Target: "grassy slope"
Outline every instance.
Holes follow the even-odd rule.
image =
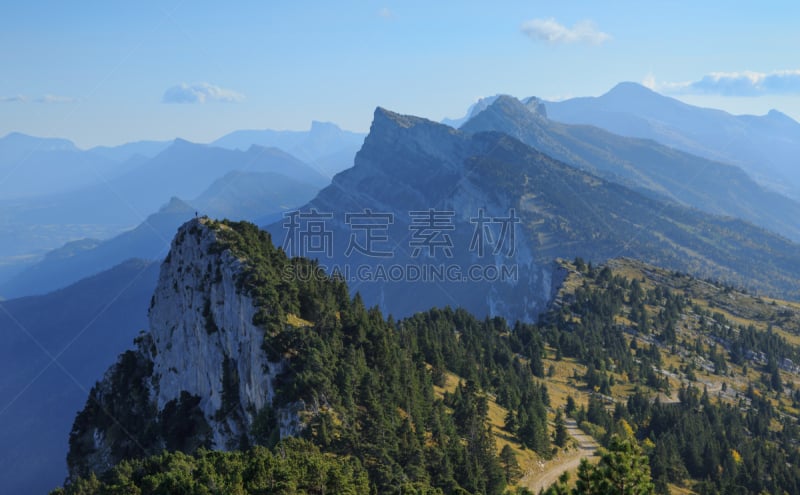
[[[687,296],[692,302],[682,316],[677,329],[678,342],[694,343],[699,337],[705,350],[714,343],[699,328],[697,309],[713,314],[721,313],[732,327],[753,325],[757,330],[764,331],[769,327],[793,346],[800,345],[800,304],[736,291],[715,283],[696,279],[629,259],[616,259],[607,263],[613,273],[631,280],[638,279],[645,290],[661,287]],[[682,384],[692,384],[727,402],[737,402],[737,394],[744,394],[750,382],[757,385],[757,393],[766,394],[778,411],[796,417],[800,412],[792,407],[791,400],[784,394],[779,395],[758,390],[763,371],[756,363],[749,363],[744,367],[728,362],[729,372],[721,376],[698,366],[703,360],[692,350],[679,344],[674,355],[669,348],[662,348],[662,370],[668,373],[672,393],[658,393],[660,401],[678,400],[674,391]],[[591,392],[582,380],[575,377],[584,375],[586,367],[575,360],[567,358],[556,361],[553,349],[548,348],[544,364],[546,370],[552,369],[552,374],[546,381],[553,408],[561,407],[565,404],[567,396],[572,396],[578,406],[585,405]],[[570,271],[557,299],[566,300],[584,283],[585,277],[576,271],[573,264],[561,260],[562,265]],[[613,373],[616,384],[611,388],[614,401],[625,401],[634,389],[623,374]],[[791,390],[800,386],[800,378],[797,374],[781,370],[781,379]],[[692,382],[681,371],[690,362],[696,363],[696,381]],[[626,334],[627,342],[636,339],[639,347],[650,345],[651,341],[646,336]],[[635,329],[635,325],[626,317],[630,308],[626,307],[617,319],[618,324]],[[681,495],[693,493],[685,487],[671,486],[672,493]],[[652,317],[659,311],[659,307],[647,306],[648,312]],[[723,383],[729,392],[722,393]]]

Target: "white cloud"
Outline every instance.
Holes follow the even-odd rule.
[[[32,99],[25,95],[4,96],[0,96],[0,103],[16,102],[25,103],[31,102],[47,104],[60,103],[73,103],[77,101],[76,98],[51,94],[46,94],[42,96]]]
[[[534,19],[524,22],[521,27],[522,32],[534,40],[539,41],[543,41],[550,44],[570,44],[581,43],[597,45],[601,44],[611,39],[610,35],[599,30],[593,21],[585,20],[578,22],[570,28],[563,25],[558,22],[553,18],[545,19]]]
[[[653,90],[657,90],[657,83],[654,74],[651,72],[646,75],[642,81],[642,85],[649,89]]]
[[[71,97],[50,94],[46,94],[41,97],[36,99],[35,102],[48,104],[53,103],[72,103],[76,101],[76,99]]]
[[[749,71],[733,72],[712,72],[695,81],[653,83],[654,89],[667,93],[682,94],[710,94],[726,96],[754,96],[784,94],[800,94],[800,70],[783,70],[766,73]]]
[[[27,96],[21,95],[15,95],[13,96],[0,96],[0,102],[6,103],[7,102],[27,102],[28,100]]]
[[[223,88],[207,83],[201,83],[191,84],[181,83],[166,90],[162,98],[162,102],[167,103],[204,103],[212,101],[229,102],[239,102],[245,99],[244,95],[235,91]]]
[[[390,20],[395,19],[395,15],[394,12],[387,7],[382,7],[378,12],[378,16],[382,18]]]

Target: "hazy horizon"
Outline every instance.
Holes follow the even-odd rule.
[[[16,130],[29,135],[68,138],[82,148],[179,137],[195,142],[206,142],[238,129],[306,130],[311,120],[329,121],[354,132],[367,132],[375,106],[437,120],[461,117],[468,106],[481,97],[500,93],[551,100],[602,95],[620,81],[635,81],[688,103],[743,114],[763,115],[773,108],[800,119],[800,74],[792,49],[800,39],[793,22],[800,6],[785,2],[771,7],[739,6],[735,9],[719,1],[704,4],[646,5],[625,1],[609,6],[587,2],[546,5],[517,1],[490,8],[478,3],[430,5],[422,2],[365,4],[350,2],[310,7],[243,2],[234,7],[145,1],[135,5],[67,4],[47,1],[10,5],[0,22],[5,76],[0,83],[0,136]]]

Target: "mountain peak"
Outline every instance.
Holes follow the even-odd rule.
[[[378,106],[374,113],[374,118],[368,135],[365,140],[360,153],[372,156],[373,160],[356,160],[355,166],[372,161],[374,165],[382,168],[390,166],[391,160],[385,160],[386,154],[410,153],[417,156],[428,154],[436,156],[445,156],[450,152],[449,144],[460,132],[444,124],[437,123],[424,118],[397,113]]]
[[[184,153],[206,147],[207,145],[196,143],[180,138],[175,138],[172,142],[157,155],[155,156],[162,156],[160,155],[169,156],[175,153]]]
[[[11,132],[0,139],[0,145],[17,150],[32,151],[79,151],[73,142],[62,138],[53,138],[32,136],[18,132]]]
[[[173,141],[172,145],[178,147],[185,146],[194,146],[198,144],[181,138],[175,138]]]
[[[641,109],[642,105],[647,105],[648,108],[655,106],[655,108],[670,108],[676,104],[683,105],[675,99],[660,94],[647,87],[635,82],[621,82],[616,85],[609,91],[594,99],[603,105],[610,105],[616,108],[624,108]]]
[[[405,115],[394,112],[378,106],[375,111],[371,128],[365,142],[377,136],[406,131],[412,132],[416,135],[427,134],[431,135],[448,134],[446,135],[458,134],[458,131],[444,124],[438,123],[425,118],[409,115]]]
[[[500,95],[483,111],[473,117],[476,117],[488,110],[499,111],[507,116],[512,116],[517,119],[528,119],[533,115],[525,104],[515,97],[507,95]]]
[[[401,128],[410,128],[420,123],[423,119],[413,116],[403,115],[389,110],[382,107],[377,107],[374,113],[373,126],[385,124]]]
[[[791,117],[782,112],[775,109],[772,109],[766,114],[766,118],[778,122],[797,124],[797,122]]]
[[[546,107],[544,103],[539,97],[532,96],[522,101],[522,102],[531,112],[542,117],[547,118],[547,112]]]
[[[159,213],[178,213],[189,212],[195,209],[187,203],[181,199],[173,196],[167,204],[160,208]]]
[[[547,114],[536,111],[539,104],[537,100],[528,99],[529,104],[525,104],[515,97],[504,95],[500,95],[485,109],[475,115],[462,125],[461,130],[471,133],[486,131],[496,131],[503,132],[518,139],[520,138],[520,130],[524,129],[528,132],[539,125],[538,121]]]
[[[500,94],[493,98],[492,102],[487,106],[487,108],[497,104],[505,104],[503,105],[512,104],[517,104],[521,102],[515,97],[507,94]]]
[[[341,132],[342,130],[337,124],[330,122],[325,122],[313,120],[311,124],[310,133],[323,132]]]
[[[658,93],[643,85],[635,82],[625,81],[626,82],[621,82],[616,85],[603,96],[613,95],[618,96],[624,96],[628,97],[657,95]]]
[[[455,128],[459,128],[466,122],[490,106],[497,98],[501,96],[499,93],[495,95],[478,98],[474,103],[469,106],[466,113],[463,117],[455,119],[445,118],[442,123]]]

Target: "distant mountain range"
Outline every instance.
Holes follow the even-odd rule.
[[[72,142],[63,139],[45,138],[37,138],[17,133],[12,133],[0,139],[0,196],[4,201],[56,193],[67,189],[80,187],[113,176],[118,162],[103,156],[77,149]]]
[[[800,242],[800,203],[760,186],[740,168],[685,153],[647,139],[626,138],[593,126],[564,124],[549,119],[543,102],[535,98],[528,98],[525,104],[510,96],[500,96],[460,127],[465,132],[498,131],[507,134],[558,160],[654,197],[697,208],[709,213],[740,218]]]
[[[143,160],[126,172],[70,191],[19,199],[0,199],[0,236],[14,241],[0,244],[0,266],[31,262],[48,251],[71,241],[87,238],[107,239],[145,221],[149,214],[156,211],[174,196],[191,200],[200,196],[216,181],[233,172],[244,174],[273,174],[271,179],[266,175],[246,186],[240,181],[227,181],[225,187],[218,187],[217,194],[225,193],[215,199],[207,195],[195,206],[214,208],[210,213],[233,214],[234,210],[221,203],[231,201],[233,192],[243,193],[246,187],[253,188],[258,184],[271,183],[264,187],[278,194],[282,201],[270,203],[267,195],[261,205],[251,204],[248,208],[253,217],[242,215],[253,220],[275,213],[274,204],[286,204],[287,195],[298,194],[298,203],[307,200],[307,195],[298,188],[299,184],[305,184],[304,188],[318,189],[330,181],[311,166],[278,149],[253,146],[246,151],[230,150],[178,140],[153,158]],[[5,273],[14,273],[8,267]]]
[[[239,130],[226,135],[212,142],[213,146],[231,149],[245,150],[254,145],[279,148],[293,155],[311,165],[319,172],[330,177],[343,170],[351,167],[353,158],[363,142],[365,135],[343,130],[331,123],[314,121],[309,131]]]
[[[96,182],[109,180],[160,154],[181,140],[163,141],[138,141],[115,146],[99,146],[84,150],[80,149],[70,140],[59,138],[43,138],[12,132],[0,139],[0,197],[7,199],[35,196],[42,196],[66,191]],[[320,174],[329,177],[340,171],[352,166],[352,158],[363,142],[364,134],[343,130],[333,123],[313,121],[309,131],[244,130],[234,131],[211,142],[210,146],[232,150],[247,151],[254,145],[266,148],[277,148],[313,166]]]
[[[798,297],[796,280],[800,277],[800,248],[787,240],[739,220],[718,217],[640,194],[627,187],[610,182],[553,159],[507,135],[496,132],[467,133],[423,119],[377,109],[370,133],[356,159],[354,167],[340,174],[299,212],[332,214],[326,225],[330,232],[331,258],[325,253],[310,254],[329,266],[365,266],[368,274],[410,264],[456,265],[462,274],[472,265],[487,266],[513,265],[519,268],[518,278],[501,283],[450,281],[442,280],[431,283],[416,281],[359,280],[350,285],[361,293],[368,305],[379,304],[388,313],[403,316],[433,305],[460,304],[476,314],[497,314],[512,319],[534,320],[550,299],[557,275],[552,266],[553,258],[578,256],[597,261],[620,256],[628,256],[771,293]],[[473,245],[476,221],[482,209],[490,217],[498,220],[513,210],[519,217],[514,255],[507,258],[494,255],[481,257],[468,247]],[[383,251],[393,251],[386,259],[347,249],[355,236],[363,235],[345,215],[367,211],[391,214],[393,222],[381,229]],[[430,209],[444,212],[439,220],[446,230],[415,227],[412,212],[426,212]],[[450,238],[450,252],[422,249],[422,254],[414,255],[413,241]],[[290,228],[285,220],[268,227],[278,242],[292,241]]]
[[[763,116],[735,116],[723,111],[696,107],[659,94],[636,83],[621,83],[600,97],[581,97],[558,102],[546,102],[549,118],[564,123],[593,125],[623,136],[647,138],[696,155],[740,166],[759,182],[773,189],[800,199],[800,169],[797,165],[800,154],[800,124],[779,111],[773,110]]]
[[[281,174],[292,180],[319,186],[327,184],[333,174],[350,167],[365,135],[342,130],[334,124],[314,122],[308,131],[244,131],[231,133],[209,146],[180,141],[141,141],[111,147],[101,146],[81,151],[70,140],[32,137],[16,132],[0,138],[0,237],[15,241],[0,244],[0,279],[43,254],[68,242],[89,237],[106,239],[138,224],[174,196],[189,199],[197,197],[216,180],[231,172],[269,172]]]
[[[169,244],[178,226],[194,216],[194,208],[176,198],[158,212],[150,216],[140,225],[132,230],[105,241],[87,239],[68,243],[63,247],[50,252],[39,262],[0,285],[0,293],[6,298],[16,298],[30,295],[47,293],[108,269],[131,258],[138,258],[152,260],[162,260],[169,248]]]
[[[26,296],[65,287],[49,294],[0,302],[0,333],[2,337],[0,395],[9,401],[0,405],[0,476],[11,490],[23,494],[62,482],[67,428],[90,386],[143,326],[157,271],[154,263],[127,258],[161,258],[178,225],[197,214],[251,220],[268,226],[275,243],[344,271],[351,289],[389,314],[403,316],[435,306],[462,306],[479,316],[490,314],[531,321],[544,311],[565,275],[553,259],[581,257],[592,262],[625,256],[770,294],[800,299],[800,247],[786,238],[800,239],[797,203],[761,187],[739,168],[716,161],[733,162],[765,185],[790,184],[789,158],[780,163],[778,149],[790,150],[796,123],[774,113],[764,117],[738,117],[688,106],[634,85],[620,85],[606,97],[557,103],[495,95],[476,104],[456,128],[378,108],[367,137],[315,122],[309,132],[239,131],[206,146],[185,141],[147,142],[82,151],[67,141],[10,135],[0,140],[0,173],[24,169],[31,183],[63,165],[93,175],[49,185],[36,196],[0,198],[0,247],[0,296]],[[58,370],[31,336],[53,357],[70,345],[58,362],[75,375],[80,387]],[[739,154],[713,144],[745,132]],[[783,148],[765,151],[769,126],[786,139]],[[647,136],[600,129],[610,113],[621,127]],[[762,152],[771,159],[761,170],[742,162]],[[692,115],[717,128],[703,135],[693,131]],[[608,109],[622,96],[639,101],[615,112]],[[581,105],[602,100],[604,111],[587,112]],[[570,124],[586,113],[599,122]],[[513,271],[508,278],[492,278],[505,269]],[[682,152],[692,145],[698,157]],[[738,131],[725,131],[737,121]]]
[[[115,146],[98,146],[90,149],[89,151],[95,154],[120,162],[124,162],[133,159],[145,159],[154,157],[163,151],[171,145],[173,141],[138,141]]]
[[[49,292],[110,268],[130,258],[161,260],[166,254],[177,227],[201,212],[212,217],[266,223],[281,218],[282,212],[311,200],[321,187],[293,180],[281,174],[270,172],[244,172],[232,171],[216,181],[196,198],[188,202],[175,198],[135,228],[107,240],[85,239],[69,243],[61,248],[49,252],[42,260],[4,281],[0,277],[0,295],[8,299]]]

